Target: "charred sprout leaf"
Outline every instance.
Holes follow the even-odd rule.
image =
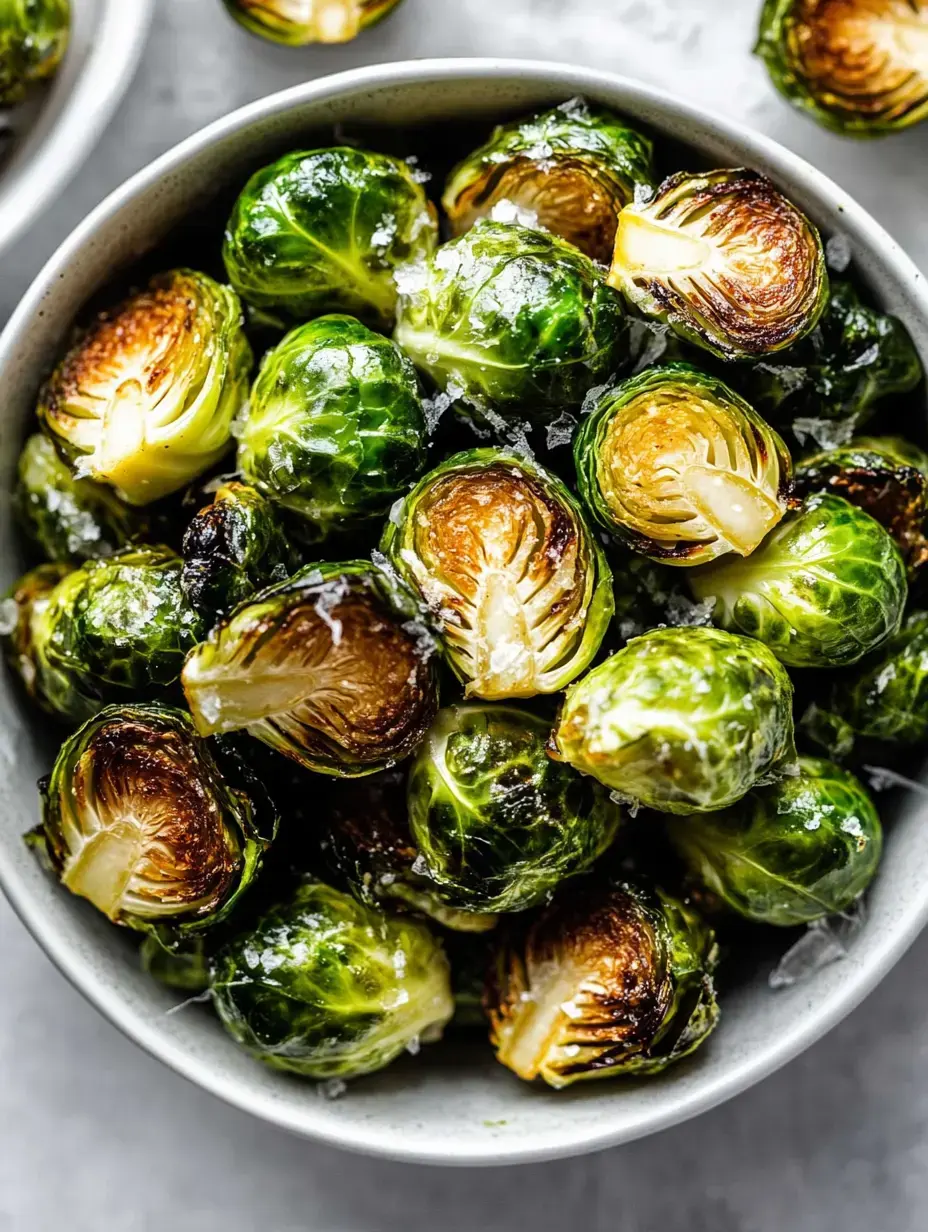
[[[854,663],[891,637],[899,628],[907,595],[906,570],[893,538],[874,518],[840,497],[826,493],[809,496],[799,510],[790,514],[747,561],[729,558],[694,572],[688,578],[697,599],[715,599],[714,621],[730,631],[745,634],[767,644],[780,661],[792,667],[843,667]]]
[[[172,948],[166,948],[157,935],[148,935],[143,941],[140,951],[140,960],[143,971],[168,988],[194,996],[205,992],[209,987],[209,970],[208,957],[203,937],[196,935],[190,936]]]
[[[813,758],[799,758],[799,774],[786,776],[771,785],[755,789],[736,805],[716,813],[673,819],[670,832],[674,843],[693,873],[737,913],[756,922],[782,926],[800,925],[846,910],[868,886],[876,872],[882,848],[882,831],[877,810],[859,780],[831,762]]]
[[[774,84],[787,100],[821,124],[840,133],[860,137],[875,136],[900,130],[928,117],[928,6],[924,0],[765,0],[756,52],[764,61]]]
[[[223,0],[229,13],[249,32],[274,42],[290,46],[304,46],[317,43],[332,44],[348,42],[392,11],[402,0]]]
[[[310,566],[241,607],[188,656],[181,679],[196,726],[202,735],[246,729],[250,734],[309,769],[337,776],[354,777],[376,772],[408,756],[423,737],[436,713],[437,690],[431,643],[424,630],[395,607],[400,594],[366,561]]]
[[[427,258],[435,246],[437,235],[435,212],[407,164],[390,156],[344,147],[291,153],[258,172],[248,181],[233,210],[226,232],[224,258],[231,284],[253,307],[278,309],[299,321],[327,312],[348,312],[385,327],[392,323],[398,298],[394,275],[399,265]]]
[[[0,107],[21,102],[31,84],[55,75],[67,47],[70,34],[71,10],[70,0],[0,0]]]
[[[175,270],[155,277],[144,291],[135,294],[111,311],[101,313],[73,345],[42,391],[37,412],[43,427],[78,475],[111,485],[129,504],[144,505],[180,490],[219,461],[231,445],[231,423],[246,397],[252,354],[244,332],[241,305],[234,291],[193,270]]]
[[[651,199],[625,207],[619,218],[610,282],[645,316],[665,323],[685,340],[725,360],[756,358],[790,347],[814,328],[828,299],[828,283],[824,250],[817,229],[762,174],[742,169],[693,174],[681,172],[666,180]]]
[[[601,644],[613,613],[611,578],[603,551],[584,522],[578,504],[560,480],[523,458],[499,449],[480,449],[454,455],[422,479],[386,527],[382,547],[393,566],[429,607],[440,632],[445,658],[470,695],[496,701],[557,692],[589,665]]]
[[[604,282],[595,265],[576,248],[554,236],[527,228],[483,219],[464,236],[440,247],[426,267],[408,272],[403,279],[395,338],[417,365],[474,418],[492,421],[495,414],[523,416],[544,423],[581,404],[587,392],[626,363],[628,356],[628,328],[621,300]]]
[[[776,432],[721,381],[685,364],[678,363],[648,370],[600,394],[584,418],[574,442],[574,456],[580,492],[595,520],[609,532],[618,534],[638,552],[669,564],[694,565],[730,553],[747,557],[786,513],[791,467],[789,452]]]
[[[447,960],[438,941],[425,925],[408,916],[387,916],[324,884],[303,884],[290,899],[273,908],[255,926],[224,946],[213,961],[211,985],[214,1005],[223,1024],[235,1040],[271,1067],[312,1078],[349,1078],[383,1068],[408,1048],[439,1039],[454,1010]]]
[[[518,221],[536,225],[572,243],[592,259],[604,265],[611,261],[618,216],[622,208],[633,201],[637,190],[653,187],[652,142],[612,113],[576,98],[547,112],[497,127],[486,144],[471,154],[450,175],[442,202],[456,236],[467,232],[480,217],[514,215]]]
[[[302,519],[306,538],[316,542],[335,532],[358,530],[385,516],[393,503],[423,471],[426,460],[426,426],[415,370],[396,345],[347,316],[328,316],[296,328],[265,357],[239,431],[239,466],[247,480]]]
[[[498,1060],[527,1082],[540,1078],[557,1090],[581,1080],[613,1076],[655,1074],[694,1051],[715,1028],[719,1015],[712,978],[718,956],[713,931],[687,906],[659,890],[626,883],[571,887],[526,929],[514,930],[498,953],[495,986],[488,994],[491,1034]]]
[[[504,706],[472,705],[444,708],[413,761],[407,789],[411,832],[428,874],[450,905],[470,911],[515,912],[531,909],[546,900],[561,881],[588,869],[613,841],[620,821],[620,809],[601,785],[550,759],[545,748],[551,724],[525,710]]]
[[[198,737],[184,712],[155,706],[111,707],[102,711],[64,742],[51,775],[42,785],[44,848],[52,867],[66,890],[88,900],[112,922],[161,935],[166,942],[207,928],[223,920],[257,873],[263,846],[253,833],[251,804],[246,795],[230,789],[219,774],[207,744]]]
[[[56,712],[55,700],[59,694],[62,682],[55,676],[45,659],[42,648],[45,625],[45,612],[56,587],[70,572],[70,566],[62,563],[40,565],[14,583],[0,604],[3,652],[10,667],[20,679],[29,697],[47,711]]]
[[[559,757],[632,801],[669,813],[708,812],[738,802],[768,771],[794,757],[791,681],[783,667],[763,644],[714,629],[691,627],[655,630],[632,641],[568,690],[551,742]]]

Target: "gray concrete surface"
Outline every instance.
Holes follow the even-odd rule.
[[[0,900],[0,1232],[349,1232],[481,1232],[577,1229],[602,1232],[920,1232],[928,1222],[928,937],[923,938],[863,1007],[819,1045],[764,1084],[699,1121],[627,1148],[582,1160],[476,1174],[369,1162],[294,1140],[224,1107],[139,1052],[93,1011],[59,976]],[[0,323],[6,318],[41,263],[73,226],[109,189],[188,133],[246,101],[295,82],[365,62],[448,54],[500,54],[570,59],[647,78],[752,123],[813,160],[865,203],[924,266],[928,265],[928,128],[871,147],[845,144],[797,118],[773,95],[749,50],[759,0],[409,0],[394,18],[353,47],[294,53],[250,40],[223,17],[219,0],[162,0],[143,68],[120,115],[77,181],[0,267]]]

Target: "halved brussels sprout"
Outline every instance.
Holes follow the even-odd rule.
[[[906,569],[892,537],[874,518],[840,497],[822,493],[808,497],[799,510],[789,515],[752,556],[744,561],[731,558],[693,572],[688,579],[697,600],[715,599],[714,620],[729,631],[745,634],[766,643],[780,661],[792,667],[845,667],[881,645],[898,630],[907,596]]]
[[[397,298],[395,275],[398,266],[428,257],[437,242],[437,224],[434,209],[407,163],[393,157],[346,147],[291,153],[257,172],[247,183],[233,209],[225,235],[224,260],[231,283],[247,302],[257,308],[278,309],[298,321],[329,312],[348,312],[384,327],[393,323]]]
[[[250,734],[309,769],[341,777],[363,776],[394,764],[410,754],[424,736],[437,711],[437,686],[430,639],[396,604],[403,602],[398,590],[367,561],[311,565],[239,608],[188,656],[181,679],[196,726],[202,735],[246,729]]]
[[[13,584],[0,603],[0,631],[4,654],[10,667],[20,679],[29,697],[47,711],[56,712],[55,699],[59,693],[61,682],[54,678],[41,650],[45,625],[44,614],[57,585],[71,572],[70,566],[62,563],[40,565],[26,574]]]
[[[411,272],[403,280],[395,338],[416,364],[476,419],[514,412],[541,423],[581,404],[587,392],[626,363],[629,351],[628,328],[621,299],[605,284],[595,265],[573,246],[558,238],[526,227],[482,219],[464,236],[441,246],[424,270]]]
[[[627,883],[573,886],[526,928],[512,932],[498,953],[495,985],[487,991],[492,1040],[498,1060],[527,1082],[539,1078],[557,1090],[578,1081],[612,1076],[656,1074],[694,1051],[717,1025],[719,1014],[712,977],[718,959],[714,933],[691,908],[659,890]]]
[[[166,948],[157,935],[147,935],[140,948],[140,960],[143,971],[168,988],[194,996],[206,992],[209,987],[209,963],[203,936],[196,935],[190,936],[171,948]]]
[[[495,701],[557,692],[589,665],[601,644],[613,614],[610,570],[601,548],[585,524],[577,503],[561,481],[524,458],[500,449],[480,449],[454,455],[422,479],[387,525],[381,547],[395,568],[428,606],[439,628],[445,657],[458,678],[466,683],[466,695]]]
[[[609,265],[620,210],[635,199],[636,189],[653,187],[652,142],[612,113],[576,98],[547,112],[497,127],[487,142],[455,168],[446,185],[442,203],[456,236],[467,232],[479,218],[497,214],[496,206],[513,211],[520,222],[533,217],[540,227],[572,243],[593,260]]]
[[[158,275],[147,286],[111,311],[101,313],[70,349],[40,394],[38,413],[44,428],[78,475],[111,485],[131,505],[145,505],[181,489],[220,460],[230,447],[232,421],[246,398],[252,353],[244,332],[241,306],[235,292],[201,273],[183,269]]]
[[[869,884],[876,872],[882,848],[882,829],[876,809],[860,781],[830,761],[804,757],[798,761],[799,774],[784,777],[772,785],[755,789],[736,805],[722,811],[672,820],[670,836],[693,874],[737,913],[755,922],[781,926],[799,925],[847,910]]]
[[[229,611],[267,585],[285,580],[300,564],[299,553],[291,546],[275,506],[256,490],[240,483],[230,482],[217,489],[212,503],[204,507],[192,520],[184,536],[181,585],[188,602],[208,620]]]
[[[644,372],[598,395],[574,439],[574,456],[580,494],[599,525],[619,535],[637,551],[668,564],[694,565],[731,552],[747,557],[786,513],[792,461],[782,440],[752,408],[722,382],[686,364],[676,363]]]
[[[402,0],[224,0],[229,13],[250,32],[271,41],[290,46],[304,46],[316,43],[333,44],[349,42],[365,29],[380,20],[399,4]]]
[[[390,917],[358,903],[355,899],[319,882],[300,886],[290,899],[273,908],[253,927],[223,946],[213,962],[211,986],[214,1006],[226,1030],[257,1059],[274,1068],[316,1079],[352,1077],[382,1069],[407,1049],[439,1039],[454,1010],[448,964],[439,942],[425,925],[408,916]]]
[[[786,99],[821,124],[840,133],[861,137],[874,136],[906,128],[928,117],[928,7],[923,0],[765,0],[756,51],[764,60],[773,82]]]
[[[70,35],[71,9],[70,0],[0,0],[0,106],[7,106],[22,101],[30,84],[55,75],[67,47]]]
[[[372,332],[351,317],[327,316],[295,329],[265,357],[240,427],[238,463],[245,478],[274,500],[300,516],[310,540],[324,540],[330,533],[362,529],[373,520],[383,518],[399,495],[422,473],[426,462],[426,425],[414,367],[393,342]]]
[[[263,845],[253,833],[251,803],[246,795],[230,788],[221,777],[207,744],[197,737],[186,713],[157,706],[110,707],[103,710],[64,742],[50,777],[41,784],[43,819],[38,834],[45,855],[65,889],[88,900],[112,922],[163,936],[166,940],[204,930],[225,918],[257,873]]]
[[[714,629],[688,627],[655,630],[633,640],[568,690],[552,738],[552,753],[634,802],[668,813],[709,812],[737,802],[768,772],[794,758],[792,685],[786,671],[764,644]]]
[[[692,174],[681,172],[666,180],[651,199],[625,207],[620,215],[609,281],[645,316],[663,322],[687,341],[725,360],[756,358],[790,347],[814,328],[828,300],[828,279],[823,246],[817,228],[762,175],[751,170],[735,169]]]
[[[450,905],[469,911],[512,912],[527,910],[542,903],[562,880],[585,871],[613,843],[622,813],[601,785],[548,758],[546,748],[551,723],[525,710],[503,706],[471,705],[444,708],[412,762],[407,790],[411,833],[429,877]]]

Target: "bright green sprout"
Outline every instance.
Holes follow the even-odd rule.
[[[71,8],[70,0],[0,0],[0,107],[21,102],[32,84],[55,75],[67,48],[70,36]]]
[[[247,31],[274,42],[296,47],[319,43],[332,44],[349,42],[395,9],[402,0],[223,0],[229,12]]]
[[[38,566],[16,581],[0,603],[0,623],[3,651],[9,666],[17,675],[30,698],[48,712],[57,713],[55,700],[68,685],[49,666],[41,652],[42,640],[46,629],[45,612],[58,584],[71,572],[71,567],[63,563],[52,563]]]

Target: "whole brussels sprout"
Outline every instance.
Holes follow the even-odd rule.
[[[363,776],[389,766],[409,755],[427,732],[437,710],[437,687],[430,640],[399,606],[401,593],[367,561],[309,566],[240,607],[189,654],[181,677],[187,701],[201,736],[241,729],[309,769],[336,776]]]
[[[192,935],[172,948],[166,948],[157,935],[147,935],[140,946],[140,960],[143,971],[168,988],[194,996],[206,992],[209,987],[209,963],[203,936]]]
[[[211,620],[241,603],[269,584],[285,580],[300,564],[299,555],[291,545],[274,505],[254,489],[237,482],[230,482],[217,489],[212,503],[201,509],[191,522],[184,536],[181,584],[186,600],[204,617]]]
[[[365,29],[385,16],[399,4],[401,0],[224,0],[228,12],[247,30],[268,40],[290,46],[304,46],[316,43],[331,44],[349,42]]]
[[[100,314],[70,349],[40,394],[38,413],[44,428],[79,477],[109,484],[131,505],[144,505],[179,490],[217,463],[231,446],[231,423],[246,397],[252,354],[244,332],[241,306],[234,291],[192,270],[176,270],[156,276],[145,290],[132,295],[115,309]]]
[[[454,455],[424,477],[392,517],[385,530],[381,548],[402,578],[423,598],[439,628],[444,656],[469,696],[501,700],[558,692],[589,665],[601,644],[613,614],[610,570],[602,550],[584,522],[578,505],[561,481],[521,456],[498,449],[480,449]]]
[[[296,328],[265,357],[239,431],[238,464],[244,476],[267,496],[299,516],[307,539],[320,542],[333,532],[358,530],[385,516],[394,502],[424,470],[426,461],[426,426],[415,370],[396,345],[347,316],[328,316]]]
[[[527,1082],[539,1078],[557,1090],[578,1081],[612,1076],[657,1074],[695,1050],[717,1025],[719,1014],[712,978],[718,955],[713,931],[689,907],[657,889],[634,884],[605,882],[593,888],[577,885],[561,896],[526,928],[514,928],[500,947],[488,997],[491,1037],[498,1060]]]
[[[924,52],[928,36],[928,8],[922,0],[765,0],[755,52],[764,60],[774,85],[789,102],[825,127],[850,136],[871,137],[903,129],[928,117],[928,72]]]
[[[517,414],[542,423],[581,405],[588,390],[613,374],[629,358],[628,328],[621,300],[603,281],[595,265],[573,246],[554,236],[525,227],[482,219],[466,235],[441,246],[424,270],[411,272],[403,279],[395,338],[416,364],[477,420]]]
[[[255,877],[264,845],[253,832],[251,803],[246,795],[229,787],[219,773],[207,744],[198,738],[185,713],[157,706],[110,707],[103,710],[64,742],[50,777],[41,783],[42,823],[37,834],[42,852],[64,887],[74,894],[87,899],[113,923],[160,935],[166,942],[210,927],[224,919]]]
[[[788,674],[765,645],[715,629],[690,627],[658,629],[635,639],[568,689],[552,739],[553,750],[564,760],[629,799],[660,811],[681,814],[712,811],[737,802],[766,774],[794,757],[792,686]]]
[[[755,922],[783,926],[801,925],[846,910],[868,886],[876,872],[882,848],[882,831],[877,811],[860,781],[830,761],[805,757],[798,759],[799,774],[786,776],[768,786],[755,789],[737,804],[723,811],[671,820],[670,833],[675,846],[695,876],[737,913]]]
[[[44,615],[56,587],[71,571],[70,565],[52,562],[35,568],[16,581],[0,603],[0,627],[4,654],[10,667],[20,679],[29,697],[47,711],[56,713],[54,701],[63,684],[46,662],[41,647],[46,626]]]
[[[800,509],[789,515],[748,560],[727,559],[693,572],[688,579],[697,599],[715,599],[714,621],[730,631],[745,634],[767,644],[780,661],[792,667],[843,667],[855,663],[898,631],[907,597],[906,569],[894,541],[873,517],[841,498],[823,492],[807,498]]]
[[[300,886],[290,899],[273,908],[253,927],[227,943],[213,960],[211,986],[214,1007],[227,1031],[256,1058],[274,1068],[317,1079],[348,1078],[382,1069],[408,1048],[439,1039],[454,1010],[448,965],[440,944],[425,925],[408,916],[391,917],[358,903],[355,899],[319,882]]]
[[[248,303],[257,308],[276,309],[299,321],[328,312],[348,312],[387,328],[395,316],[397,292],[394,276],[398,266],[429,256],[438,238],[435,211],[407,163],[389,156],[346,147],[291,153],[252,175],[234,206],[225,236],[224,259],[230,282]]]
[[[455,235],[466,233],[479,218],[513,212],[519,220],[536,219],[538,226],[570,242],[596,262],[609,264],[620,210],[635,199],[636,189],[653,187],[653,143],[610,112],[576,98],[548,111],[497,127],[485,145],[473,152],[450,174],[442,201]]]
[[[410,832],[429,876],[449,904],[470,911],[519,912],[543,903],[560,881],[587,870],[614,840],[622,813],[601,785],[548,758],[546,746],[551,724],[521,708],[469,704],[443,709],[412,762],[408,786]]]
[[[0,0],[0,107],[20,102],[25,96],[29,86],[40,80],[50,78],[56,73],[68,45],[70,34],[71,10],[70,0]]]
[[[750,359],[790,348],[815,327],[828,299],[828,281],[824,250],[817,228],[762,175],[751,170],[735,169],[693,174],[682,172],[668,178],[650,199],[626,207],[620,215],[609,282],[643,315],[667,324],[679,337],[725,360]]]
[[[574,458],[581,497],[597,522],[609,532],[616,533],[640,553],[669,564],[694,565],[731,552],[746,557],[786,513],[792,461],[782,440],[751,407],[719,380],[683,363],[648,370],[596,396],[574,440]]]

